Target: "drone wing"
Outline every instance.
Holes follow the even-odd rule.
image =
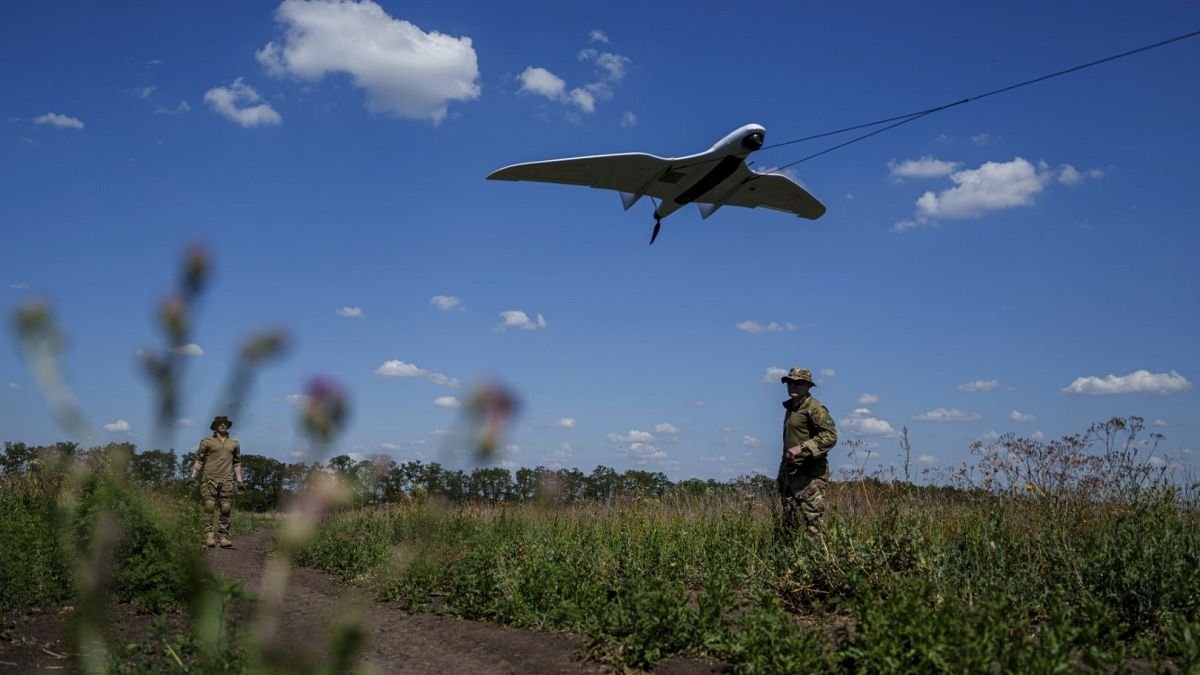
[[[486,177],[490,180],[528,181],[568,184],[633,193],[660,196],[655,186],[670,169],[671,160],[643,153],[625,153],[579,157],[518,164],[502,168]]]
[[[750,208],[763,207],[794,214],[803,218],[815,220],[826,212],[826,207],[805,189],[786,176],[779,174],[767,174],[752,172],[753,174],[725,204]]]

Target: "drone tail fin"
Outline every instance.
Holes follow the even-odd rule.
[[[625,192],[620,192],[620,195],[624,209],[628,210],[641,198],[641,194]]]
[[[699,210],[702,220],[706,219],[718,210],[722,205],[721,203],[714,203],[710,204],[706,203],[698,203],[697,206]]]

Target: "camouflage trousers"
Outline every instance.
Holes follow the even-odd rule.
[[[204,532],[206,537],[213,534],[213,518],[215,513],[219,513],[219,525],[218,534],[222,537],[229,537],[233,495],[233,479],[219,480],[205,478],[202,483],[201,489],[204,511]]]
[[[791,535],[802,521],[807,536],[820,536],[820,523],[826,509],[825,491],[829,481],[823,477],[802,474],[795,465],[785,460],[781,464],[777,480],[782,506],[780,529],[783,534]]]

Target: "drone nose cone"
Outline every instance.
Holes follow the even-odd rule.
[[[742,139],[742,146],[751,151],[756,151],[762,148],[764,144],[764,132],[753,132]]]

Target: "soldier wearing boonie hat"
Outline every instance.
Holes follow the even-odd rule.
[[[212,548],[217,544],[213,530],[213,515],[219,510],[219,542],[221,547],[230,549],[233,545],[229,534],[233,495],[233,482],[235,478],[240,489],[245,489],[240,460],[240,443],[227,432],[233,423],[227,416],[216,416],[210,425],[213,434],[204,438],[200,443],[189,483],[194,482],[203,465],[204,470],[201,488],[204,510],[205,545]]]
[[[830,474],[827,453],[836,445],[837,435],[835,423],[827,408],[809,392],[815,385],[811,370],[795,367],[780,379],[786,385],[789,397],[783,404],[785,411],[783,434],[783,454],[777,479],[782,505],[781,529],[786,533],[791,533],[802,518],[808,536],[819,536],[821,520],[825,511],[825,492]]]

